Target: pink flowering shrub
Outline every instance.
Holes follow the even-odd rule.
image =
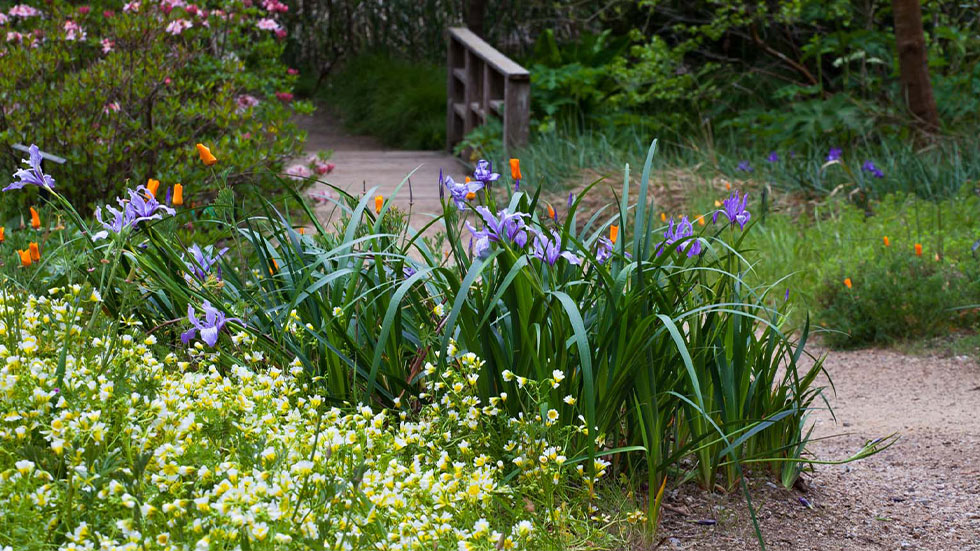
[[[223,1],[197,4],[184,0],[148,0],[123,3],[94,1],[80,7],[61,0],[28,0],[0,10],[0,174],[13,174],[22,155],[9,147],[16,143],[40,145],[40,149],[68,159],[60,173],[56,186],[78,206],[104,201],[125,187],[154,177],[168,187],[183,182],[192,201],[211,195],[215,179],[204,179],[206,168],[189,152],[200,141],[221,152],[221,164],[217,167],[231,185],[259,176],[259,185],[278,190],[285,160],[299,155],[304,136],[289,120],[294,113],[311,110],[309,103],[287,100],[296,78],[280,60],[283,46],[281,18],[286,6],[278,2]]]

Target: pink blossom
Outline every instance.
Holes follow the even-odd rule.
[[[77,10],[79,14],[83,15],[87,15],[90,11],[91,8],[88,6],[79,6]]]
[[[22,42],[23,36],[21,33],[13,31],[8,31],[6,35],[6,40],[9,44],[9,42]]]
[[[177,19],[168,24],[165,31],[175,36],[180,35],[183,31],[192,27],[193,26],[191,22],[187,20],[183,19]]]
[[[129,2],[125,4],[123,8],[123,12],[128,13],[137,13],[140,8],[140,2],[132,1],[134,2]]]
[[[247,140],[251,138],[251,132],[246,132],[242,135],[242,139]]]
[[[26,18],[31,17],[38,16],[42,13],[40,11],[30,6],[24,4],[20,4],[11,8],[8,12],[10,16],[15,17]]]
[[[323,175],[328,174],[334,170],[335,164],[318,160],[313,162],[313,167],[314,171],[319,175]]]
[[[286,92],[276,92],[276,97],[282,101],[287,102],[292,101],[294,97],[292,93]]]
[[[104,10],[103,13],[103,17],[106,18],[111,18],[115,16],[115,12],[112,10]]]
[[[106,54],[112,51],[114,47],[114,42],[111,40],[106,38],[101,40],[102,54]]]
[[[264,9],[271,13],[284,13],[288,12],[288,6],[278,0],[264,0],[262,4]]]
[[[298,75],[299,73],[300,72],[296,69],[292,68],[288,68],[287,70],[287,74],[290,75]]]
[[[276,37],[280,40],[284,39],[287,35],[287,31],[284,29],[279,28],[281,29],[276,30],[275,33]]]
[[[263,18],[258,21],[256,25],[260,30],[276,31],[280,29],[279,24],[275,20],[268,18]]]
[[[166,77],[164,80],[164,84],[166,85],[170,85],[172,81],[170,77]]]
[[[68,41],[85,40],[86,36],[86,32],[76,22],[69,20],[64,23],[65,39]]]
[[[9,19],[7,15],[2,12],[0,12],[0,25],[6,24]]]
[[[247,94],[243,94],[237,97],[236,103],[238,107],[238,111],[241,112],[246,110],[259,104],[259,100],[253,96]]]
[[[304,165],[300,164],[295,164],[290,166],[285,169],[285,174],[291,178],[295,180],[300,180],[311,177],[312,173],[309,168]]]
[[[117,112],[120,110],[120,106],[118,102],[110,102],[112,103],[108,103],[104,106],[103,113],[108,114],[111,112]]]

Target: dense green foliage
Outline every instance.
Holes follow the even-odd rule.
[[[445,147],[446,87],[446,68],[431,64],[407,62],[395,57],[378,53],[361,55],[351,60],[330,82],[325,94],[329,108],[339,110],[347,129],[353,132],[377,136],[385,145],[408,149],[440,149]]]
[[[307,110],[306,104],[290,105],[293,77],[279,59],[283,46],[272,30],[258,27],[261,21],[277,24],[265,10],[235,1],[223,2],[206,13],[190,5],[145,4],[124,10],[120,2],[95,2],[83,7],[60,1],[43,3],[37,16],[11,17],[3,28],[9,38],[0,47],[0,145],[0,173],[11,174],[24,154],[10,149],[12,143],[38,144],[41,149],[68,159],[55,185],[78,205],[92,206],[122,190],[128,178],[138,183],[154,177],[169,187],[178,182],[201,181],[205,173],[193,154],[193,145],[201,141],[222,152],[222,166],[232,184],[248,180],[266,186],[276,182],[253,174],[281,170],[283,161],[301,151],[303,136],[289,119],[296,109]],[[196,188],[190,195],[211,196],[217,190]],[[15,203],[10,196],[4,205]]]

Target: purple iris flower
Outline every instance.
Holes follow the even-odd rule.
[[[596,260],[598,264],[603,264],[612,257],[613,244],[607,237],[599,237],[596,252]]]
[[[665,247],[669,246],[676,242],[683,240],[694,235],[693,226],[685,215],[676,226],[673,218],[664,234],[665,240],[661,247],[657,253],[658,256],[664,251]],[[694,239],[677,246],[677,249],[680,253],[686,251],[688,257],[694,257],[701,253],[702,247],[700,240]]]
[[[551,230],[552,237],[549,239],[544,233],[536,233],[534,239],[534,247],[533,256],[548,263],[550,266],[554,266],[559,257],[564,258],[571,264],[578,265],[581,263],[581,259],[569,251],[562,251],[562,243],[560,234],[555,230]]]
[[[41,167],[42,157],[39,149],[36,145],[32,144],[29,149],[29,159],[23,159],[22,162],[30,167],[18,170],[12,176],[19,179],[1,190],[4,191],[20,189],[27,185],[34,185],[39,187],[50,188],[54,187],[55,182],[54,178],[43,173]]]
[[[829,161],[838,161],[842,159],[842,149],[837,147],[831,147],[825,161],[831,162]]]
[[[226,318],[225,314],[213,307],[209,301],[205,300],[202,306],[204,313],[204,322],[198,319],[194,308],[190,303],[188,306],[188,319],[192,326],[189,330],[181,334],[181,340],[186,345],[195,337],[198,331],[200,331],[200,337],[208,346],[213,348],[217,341],[219,333],[224,326],[229,322],[234,321],[244,326],[244,322],[238,318]]]
[[[870,173],[876,178],[883,178],[883,172],[875,166],[875,164],[870,160],[866,160],[862,166],[862,170]]]
[[[134,224],[145,220],[162,219],[162,213],[157,211],[164,212],[172,216],[176,213],[174,209],[161,205],[145,186],[140,186],[133,190],[127,190],[131,198],[125,208],[132,210],[135,217]]]
[[[781,159],[776,151],[772,151],[768,156],[766,159],[769,163],[775,163],[779,161]]]
[[[501,210],[496,216],[485,207],[479,205],[476,210],[484,220],[484,229],[478,231],[467,221],[467,227],[475,239],[474,250],[477,256],[481,258],[486,258],[490,250],[491,243],[500,242],[506,238],[522,249],[527,243],[528,238],[527,227],[524,219],[530,215],[523,213],[511,213],[506,209]]]
[[[203,281],[207,279],[208,274],[211,272],[211,268],[217,264],[219,260],[229,249],[224,248],[213,254],[213,248],[209,251],[202,250],[196,243],[187,249],[193,258],[193,262],[184,261],[188,270],[194,273],[197,278]],[[221,280],[221,269],[219,265],[216,272],[217,279]]]
[[[736,170],[746,172],[752,172],[753,170],[750,164],[747,160],[743,160],[738,163]]]
[[[480,159],[477,163],[476,167],[473,173],[473,179],[476,181],[481,182],[485,185],[488,185],[499,178],[500,174],[492,172],[492,166],[489,161]]]
[[[105,206],[106,211],[112,215],[113,219],[109,222],[104,221],[102,215],[102,206],[95,210],[95,214],[96,220],[106,229],[96,233],[92,236],[94,240],[107,238],[110,231],[117,234],[121,233],[124,229],[134,224],[135,218],[135,214],[123,204],[122,208],[118,210],[110,206]]]
[[[456,183],[451,176],[446,176],[442,183],[449,192],[451,199],[459,210],[466,210],[466,205],[467,197],[470,193],[474,193],[484,187],[484,183],[480,181],[472,181],[468,183]]]
[[[723,209],[715,212],[712,219],[713,223],[717,222],[718,214],[724,214],[729,220],[731,225],[738,223],[740,228],[744,230],[744,226],[749,220],[751,216],[746,208],[747,194],[740,196],[738,191],[733,191],[731,196],[723,201]]]
[[[567,204],[567,208],[571,208],[574,202],[575,198],[574,193],[569,193]]]
[[[417,273],[417,270],[411,266],[406,263],[403,267],[403,277],[407,279],[411,277]]]

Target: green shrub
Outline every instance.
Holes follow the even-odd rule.
[[[137,10],[123,10],[118,2],[93,1],[88,12],[63,0],[42,4],[42,16],[11,18],[4,30],[24,37],[4,42],[0,49],[0,144],[0,172],[10,174],[25,155],[8,149],[13,143],[38,144],[41,149],[67,158],[66,166],[46,165],[60,189],[80,208],[111,197],[127,185],[127,179],[139,183],[155,177],[165,186],[202,181],[207,172],[197,161],[192,148],[197,141],[208,144],[222,160],[219,167],[232,185],[247,180],[268,187],[276,180],[254,175],[280,170],[283,160],[300,152],[303,136],[290,121],[294,109],[287,100],[294,77],[279,60],[283,47],[273,31],[258,29],[258,21],[271,20],[271,14],[238,1],[225,1],[205,15],[180,1],[170,4],[142,3]],[[190,196],[214,194],[193,185],[187,187]],[[298,110],[307,110],[307,104],[294,104]]]
[[[887,344],[898,340],[944,336],[956,329],[975,327],[980,300],[980,273],[975,268],[966,274],[948,263],[903,252],[893,251],[857,264],[852,270],[838,272],[837,277],[825,280],[818,290],[817,299],[819,307],[817,314],[820,323],[831,330],[825,334],[826,343],[835,347],[854,347],[872,344]],[[962,310],[957,308],[971,305],[976,307]]]
[[[332,106],[340,112],[346,128],[352,132],[376,136],[386,145],[406,149],[440,149],[445,147],[446,83],[445,68],[434,64],[406,61],[386,54],[376,53],[362,55],[350,60],[340,72],[332,78],[326,96]]]

